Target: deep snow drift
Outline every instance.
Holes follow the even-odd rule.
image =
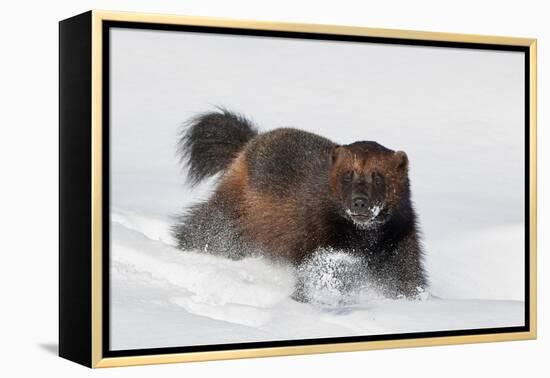
[[[523,324],[523,302],[510,300],[464,299],[460,296],[470,290],[470,298],[480,297],[491,298],[498,297],[498,286],[506,282],[506,276],[498,281],[482,282],[473,266],[455,264],[449,255],[428,259],[428,266],[442,270],[444,274],[432,276],[432,292],[446,299],[424,296],[424,300],[390,300],[377,295],[376,290],[364,289],[356,293],[344,303],[340,301],[330,267],[339,262],[352,263],[344,254],[337,252],[317,267],[308,267],[317,282],[322,282],[314,294],[314,303],[306,304],[295,302],[290,297],[293,291],[294,277],[292,268],[276,265],[260,257],[249,258],[236,261],[192,251],[183,252],[174,248],[169,232],[169,220],[116,210],[112,213],[111,301],[111,349],[127,349],[327,337],[515,326]]]

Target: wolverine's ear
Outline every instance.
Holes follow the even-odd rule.
[[[405,152],[401,151],[396,151],[394,154],[395,160],[397,163],[397,168],[405,172],[408,168],[408,164],[409,164],[407,155]]]

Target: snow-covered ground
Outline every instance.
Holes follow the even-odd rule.
[[[455,263],[452,250],[448,255],[428,259],[428,270],[436,273],[440,269],[443,274],[432,274],[432,292],[438,296],[415,301],[385,299],[369,288],[359,292],[345,305],[333,303],[330,285],[317,302],[306,304],[291,300],[294,281],[292,268],[276,265],[260,257],[250,258],[237,261],[193,251],[182,252],[173,247],[173,242],[168,231],[170,221],[115,209],[112,216],[111,313],[111,349],[144,348],[344,336],[515,326],[523,324],[523,302],[518,300],[494,300],[499,297],[498,283],[507,282],[507,277],[482,279],[483,267],[476,268],[474,253],[461,253],[467,265]],[[509,230],[508,237],[513,238],[513,230]],[[503,274],[510,271],[503,268]],[[456,248],[464,247],[457,243]]]

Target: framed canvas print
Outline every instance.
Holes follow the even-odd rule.
[[[90,367],[98,367],[479,342],[529,339],[536,338],[536,41],[532,39],[377,29],[359,27],[241,21],[179,16],[91,11],[60,22],[60,356]]]

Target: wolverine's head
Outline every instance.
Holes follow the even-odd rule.
[[[405,152],[399,151],[395,152],[375,142],[356,142],[349,145],[333,147],[330,180],[331,193],[333,197],[339,204],[341,214],[354,223],[357,227],[365,229],[376,227],[386,222],[392,215],[401,201],[409,196],[408,171],[408,159]]]

